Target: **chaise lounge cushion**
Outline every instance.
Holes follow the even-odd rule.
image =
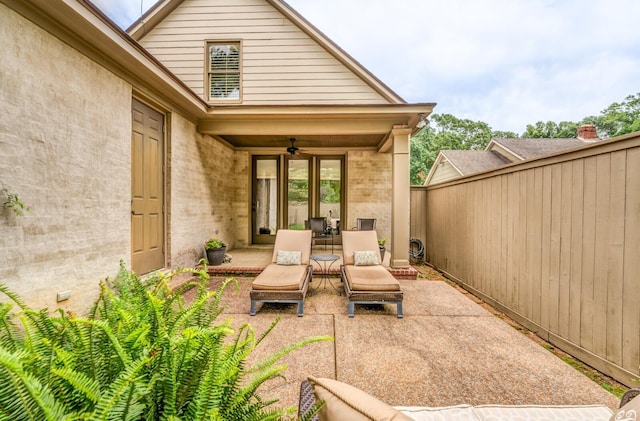
[[[307,268],[305,265],[281,265],[273,264],[267,266],[257,278],[253,281],[252,286],[254,290],[289,291],[296,291],[302,289],[305,279]]]
[[[544,421],[608,421],[613,411],[604,406],[596,405],[556,406],[548,405],[481,405],[477,406],[463,405],[446,407],[394,407],[415,421],[451,421],[456,420],[463,421],[467,420],[474,421],[525,421],[529,420]]]
[[[586,421],[640,421],[637,417],[640,412],[640,395],[615,413],[605,405],[484,405],[472,406],[467,404],[445,407],[398,406],[392,407],[356,388],[332,379],[317,379],[309,376],[310,389],[301,388],[300,413],[312,407],[314,400],[305,398],[311,389],[316,401],[325,401],[324,407],[320,410],[319,417],[321,421],[340,420],[399,420],[438,421]]]
[[[480,421],[500,421],[523,420],[539,420],[558,421],[581,420],[608,420],[612,413],[610,409],[604,406],[598,405],[583,405],[561,406],[535,405],[516,405],[512,406],[502,405],[480,405],[473,408]]]
[[[344,271],[352,291],[400,291],[400,284],[386,268],[380,265],[370,266],[366,266],[344,265]]]
[[[311,230],[279,230],[286,232],[286,235],[278,235],[277,234],[272,257],[272,263],[277,263],[279,251],[301,251],[300,264],[304,265],[308,265],[310,262],[311,238]]]
[[[623,406],[612,415],[609,421],[640,421],[640,394],[637,394],[637,390],[633,390],[634,393],[630,396],[638,395]]]
[[[376,231],[343,231],[343,265],[355,265],[355,252],[369,251],[374,252],[379,254],[379,250]],[[345,236],[348,237],[346,242],[344,240]]]
[[[369,420],[410,421],[411,419],[397,410],[387,404],[352,386],[332,379],[308,377],[308,380],[318,401],[324,401],[325,403],[319,413],[320,421],[331,420],[367,421]]]

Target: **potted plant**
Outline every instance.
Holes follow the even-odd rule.
[[[222,240],[218,238],[213,237],[208,240],[205,244],[205,249],[209,265],[214,266],[220,265],[223,263],[226,250],[226,243]]]
[[[386,249],[385,245],[388,240],[388,238],[380,238],[382,239],[378,239],[378,243],[380,252],[381,262],[381,264],[384,259],[384,256]]]

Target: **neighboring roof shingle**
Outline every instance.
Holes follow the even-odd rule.
[[[537,138],[533,139],[529,138],[505,138],[501,139],[491,139],[495,143],[516,154],[524,159],[528,159],[546,155],[566,150],[585,145],[585,142],[575,138]]]
[[[558,153],[602,140],[598,138],[586,140],[578,138],[493,138],[484,151],[472,150],[441,150],[440,155],[454,166],[462,176],[491,170],[521,161]],[[437,169],[436,166],[432,166],[424,184],[430,184],[433,176]],[[446,176],[447,180],[459,177]]]
[[[464,175],[489,170],[510,164],[510,161],[498,154],[492,151],[482,150],[441,150],[442,155],[455,167]]]

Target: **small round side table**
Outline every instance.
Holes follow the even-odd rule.
[[[342,294],[335,285],[331,282],[330,275],[330,270],[332,265],[339,259],[339,255],[329,254],[314,254],[310,256],[310,259],[317,263],[320,269],[320,281],[314,289],[315,292],[320,286],[320,284],[324,284],[325,288],[327,281],[335,291],[340,295]]]

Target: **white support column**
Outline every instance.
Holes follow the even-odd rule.
[[[410,176],[409,143],[412,129],[404,127],[392,129],[393,142],[392,153],[393,153],[392,166],[392,209],[391,254],[390,266],[394,268],[410,267],[409,254],[410,218]]]

